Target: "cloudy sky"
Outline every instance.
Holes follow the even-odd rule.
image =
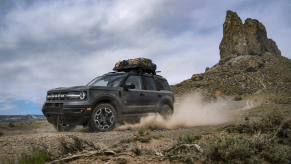
[[[223,24],[225,19],[227,10],[235,11],[243,21],[248,18],[256,19],[263,23],[267,30],[267,36],[276,42],[284,57],[291,58],[291,0],[285,0],[163,0],[56,0],[0,0],[0,115],[23,114],[41,114],[41,107],[45,101],[46,91],[53,88],[86,85],[89,81],[98,76],[111,71],[117,61],[132,58],[143,57],[152,59],[163,76],[167,78],[170,84],[175,84],[190,78],[193,74],[204,72],[206,67],[211,67],[219,61],[219,45],[222,39]]]

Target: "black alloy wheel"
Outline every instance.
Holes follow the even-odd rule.
[[[55,129],[59,132],[65,131],[69,131],[73,130],[76,126],[77,125],[70,125],[68,124],[64,126],[59,125],[57,126],[56,124],[52,124]]]
[[[91,120],[89,126],[90,131],[97,131],[104,132],[113,130],[116,124],[117,120],[117,116],[116,112],[114,108],[111,104],[107,103],[103,103],[96,106],[93,111],[91,116]]]
[[[165,119],[163,120],[169,120],[171,117],[173,113],[173,111],[171,107],[167,104],[164,104],[161,109],[160,111],[160,115]]]

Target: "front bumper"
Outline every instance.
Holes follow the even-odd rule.
[[[90,119],[92,108],[91,106],[83,106],[79,107],[43,107],[42,110],[43,113],[47,119],[48,122],[52,124],[62,123],[62,124],[81,125],[86,124]],[[91,110],[88,110],[88,108],[91,108]]]

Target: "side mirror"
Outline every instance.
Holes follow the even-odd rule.
[[[131,89],[135,89],[135,85],[132,83],[128,84],[126,84],[123,88],[126,90]]]

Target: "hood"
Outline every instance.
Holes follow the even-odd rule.
[[[84,90],[91,88],[88,86],[74,86],[72,87],[61,87],[52,89],[47,92],[56,91],[76,91],[77,89],[77,91],[81,90],[79,91]]]

